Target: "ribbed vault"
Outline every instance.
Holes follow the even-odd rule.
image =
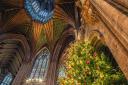
[[[4,34],[0,36],[0,68],[3,70],[5,70],[12,73],[14,75],[18,72],[20,67],[23,61],[24,62],[28,62],[26,61],[30,59],[30,49],[28,43],[26,39],[23,35],[13,34]]]
[[[3,37],[3,40],[0,40],[0,68],[7,70],[17,76],[13,83],[17,85],[19,84],[17,84],[19,80],[22,82],[24,76],[26,77],[27,70],[28,71],[30,71],[31,65],[32,64],[24,63],[26,60],[27,62],[32,60],[35,59],[35,56],[45,44],[48,47],[50,52],[53,53],[54,49],[58,50],[57,49],[56,47],[58,40],[60,45],[61,44],[60,39],[60,38],[64,38],[64,40],[62,39],[61,41],[63,42],[62,45],[61,50],[62,52],[66,45],[67,44],[72,40],[72,37],[74,40],[74,31],[76,21],[75,20],[75,7],[74,9],[75,4],[74,0],[56,0],[55,3],[54,15],[53,18],[46,23],[40,23],[36,21],[33,21],[29,15],[24,8],[24,0],[1,0],[0,3],[0,36],[7,35]],[[72,29],[68,29],[70,27],[72,27]],[[65,30],[67,33],[67,35],[66,36]],[[70,31],[68,33],[66,30]],[[20,79],[19,76],[22,76]],[[64,36],[66,37],[62,37],[62,35]],[[58,57],[57,55],[56,59]],[[23,73],[22,75],[20,74]],[[71,32],[71,36],[70,34]],[[68,39],[69,37],[69,41]]]
[[[28,15],[23,6],[24,5],[23,0],[17,0],[19,1],[11,0],[2,0],[0,3],[1,8],[0,9],[1,17],[2,17],[0,21],[2,22],[0,31],[1,33],[14,31],[15,29],[18,31],[14,32],[19,34],[23,33],[29,40],[29,43],[33,49],[34,52],[36,52],[42,44],[44,44],[48,43],[50,45],[52,41],[54,43],[55,43],[57,39],[54,38],[59,35],[55,32],[57,31],[55,27],[59,23],[64,22],[62,23],[66,25],[64,25],[60,24],[61,28],[58,29],[63,31],[64,26],[66,26],[68,24],[72,25],[75,29],[74,12],[74,8],[73,10],[74,4],[74,0],[57,0],[55,3],[55,11],[53,19],[51,19],[48,23],[44,24],[39,23],[35,21],[32,21],[30,16]],[[24,24],[29,24],[26,26],[24,26]],[[49,46],[51,47],[49,48],[53,48],[53,46]],[[10,8],[6,8],[9,6],[10,6]],[[29,26],[30,24],[31,26],[31,27]],[[21,27],[23,28],[18,28]],[[58,32],[60,35],[59,31]],[[69,6],[70,4],[70,8]]]
[[[32,62],[27,63],[27,64],[22,62],[30,61],[36,58],[35,57],[35,56],[45,44],[49,49],[49,50],[52,55],[50,62],[48,79],[47,83],[49,83],[46,85],[54,85],[56,80],[56,76],[57,66],[59,62],[58,61],[66,46],[75,39],[74,29],[77,28],[76,34],[78,38],[80,33],[82,38],[86,37],[90,39],[94,45],[95,46],[99,46],[102,42],[106,44],[110,49],[114,56],[114,57],[122,70],[128,79],[128,67],[127,69],[128,61],[127,57],[128,53],[128,51],[127,44],[128,46],[127,33],[127,22],[128,20],[127,15],[128,11],[127,10],[128,6],[127,4],[127,0],[72,0],[55,0],[55,6],[53,18],[51,19],[46,23],[42,23],[32,20],[31,18],[24,8],[24,0],[0,0],[0,69],[4,70],[4,72],[8,72],[9,70],[13,75],[17,75],[18,70],[19,72],[16,78],[18,78],[13,81],[14,85],[18,85],[17,81],[21,80],[25,77],[32,66],[31,67]],[[79,33],[79,32],[80,29],[83,32]],[[20,72],[19,69],[21,70]],[[19,77],[22,76],[21,78]]]

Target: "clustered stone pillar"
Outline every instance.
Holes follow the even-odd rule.
[[[102,29],[106,32],[104,32],[105,33],[104,35],[105,41],[108,46],[112,52],[112,55],[113,53],[115,59],[123,72],[128,80],[128,27],[127,29],[128,22],[128,18],[126,14],[121,12],[120,10],[116,9],[116,6],[114,7],[109,3],[107,1],[101,0],[90,0],[91,3],[95,8],[97,15],[100,19],[100,21],[103,23],[99,25],[105,24],[103,25],[105,26],[100,29]],[[125,8],[127,5],[123,3],[125,2],[128,3],[128,1],[126,0],[115,0],[117,1],[113,0],[115,1],[114,3],[124,4],[123,5]],[[100,32],[102,33],[104,33],[102,32]]]
[[[31,63],[29,63],[23,62],[23,63],[20,68],[12,83],[12,85],[22,85],[21,82],[22,84],[25,77],[26,77],[29,72],[31,68]]]
[[[48,73],[46,84],[47,85],[56,85],[56,81],[55,83],[56,80],[56,76],[57,66],[58,61],[57,63],[58,59],[59,51],[57,53],[55,49],[55,55],[54,53],[51,59],[49,68]],[[61,49],[61,45],[60,47],[59,45],[57,49],[60,50]]]

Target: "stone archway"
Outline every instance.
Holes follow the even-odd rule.
[[[0,40],[1,42],[6,40],[11,41],[11,40],[14,41],[19,42],[21,44],[21,48],[23,48],[24,55],[24,59],[25,61],[30,59],[30,54],[31,56],[30,52],[30,48],[28,43],[26,39],[23,35],[17,34],[4,34],[0,35]]]
[[[0,39],[1,52],[3,52],[2,56],[1,54],[0,57],[5,56],[3,57],[7,56],[6,60],[5,61],[7,62],[8,67],[6,68],[10,70],[8,71],[11,72],[14,76],[15,77],[12,83],[12,85],[20,85],[21,82],[23,77],[24,77],[29,67],[29,64],[28,63],[31,59],[30,60],[31,56],[29,44],[25,36],[20,34],[16,34],[6,33],[5,34],[1,34]]]
[[[48,72],[47,85],[56,85],[57,72],[57,68],[59,61],[59,59],[64,50],[69,43],[75,39],[75,35],[74,30],[73,28],[70,28],[66,30],[62,33],[62,35],[56,44],[53,51],[50,62],[49,71]]]
[[[99,29],[91,31],[90,31],[89,35],[89,39],[94,43],[92,44],[96,44],[93,46],[97,47],[101,47],[100,46],[104,45],[106,50],[108,50],[106,51],[110,53],[107,53],[112,55],[110,56],[114,58],[111,58],[115,61],[113,62],[117,62],[116,66],[118,64],[120,68],[124,74],[127,79],[128,79],[128,72],[127,74],[128,71],[127,64],[128,66],[127,61],[126,54],[127,54],[123,47],[116,38],[115,36],[106,30],[105,29],[107,29],[104,25],[100,23],[101,26],[99,26]],[[108,34],[107,35],[105,34],[103,35],[102,33],[106,31]],[[104,30],[101,30],[101,27],[105,27],[104,28]],[[125,61],[127,62],[124,62]]]

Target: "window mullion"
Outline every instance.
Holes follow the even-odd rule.
[[[35,77],[36,73],[39,63],[39,61],[38,59],[37,66],[37,67],[34,67],[35,71],[33,74],[33,79]]]
[[[46,61],[45,64],[46,62],[43,73],[43,77],[45,77],[45,76],[46,72],[45,74],[47,68],[45,67],[47,67],[47,63],[48,59],[46,58],[49,56],[45,55],[46,59],[45,57]]]
[[[35,84],[35,83],[38,83],[38,80],[39,80],[39,82],[42,82],[42,80],[44,80],[46,75],[46,76],[47,70],[48,69],[49,56],[50,54],[48,49],[43,49],[42,53],[37,56],[37,59],[35,61],[34,65],[33,66],[30,76],[29,77],[30,79],[32,79],[32,80],[29,80],[29,79],[27,80],[28,83],[30,81],[32,82],[30,84]],[[35,79],[33,80],[33,79]],[[40,79],[41,79],[41,80]],[[36,81],[36,82],[35,81]],[[35,83],[34,83],[35,82]]]
[[[39,74],[42,63],[42,55],[41,58],[39,62],[38,68],[37,69],[37,73],[35,73],[39,76],[37,77],[38,79],[40,75],[39,75],[40,73]]]
[[[40,69],[38,78],[40,78],[44,75],[41,75],[41,71],[44,63],[43,62],[45,58],[46,57],[42,56],[42,63]]]

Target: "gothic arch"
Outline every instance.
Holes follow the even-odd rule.
[[[54,48],[53,52],[51,56],[52,56],[50,60],[50,64],[48,72],[49,75],[48,76],[47,85],[52,85],[50,84],[55,85],[56,85],[57,72],[57,68],[59,61],[59,59],[62,54],[62,53],[68,44],[75,39],[74,27],[73,29],[72,27],[68,29],[63,32],[62,35],[56,44]]]
[[[103,44],[105,44],[104,37],[104,36],[100,31],[96,30],[91,30],[89,33],[89,34],[88,38],[91,43],[94,45],[92,46],[98,47]]]
[[[47,47],[43,47],[36,55],[36,56],[33,60],[32,62],[33,64],[31,68],[31,71],[29,72],[30,74],[29,73],[28,78],[25,83],[27,83],[24,85],[38,84],[40,82],[41,85],[43,82],[43,85],[46,81],[48,66],[49,66],[50,52],[48,48]]]
[[[30,48],[28,43],[26,39],[23,35],[17,34],[12,34],[6,33],[8,34],[4,34],[0,35],[0,40],[1,42],[7,40],[9,41],[10,40],[17,42],[19,42],[21,45],[23,49],[24,53],[24,60],[27,60],[27,62],[30,58],[30,54],[31,56],[30,52]]]
[[[28,43],[26,39],[23,35],[18,34],[4,33],[6,34],[1,34],[0,37],[0,53],[1,51],[0,58],[0,67],[4,72],[8,71],[6,72],[10,72],[13,76],[16,76],[19,71],[19,68],[20,70],[22,64],[24,63],[22,62],[28,62],[30,59],[31,54],[30,53],[30,48]],[[1,73],[4,75],[7,73],[3,73]]]

